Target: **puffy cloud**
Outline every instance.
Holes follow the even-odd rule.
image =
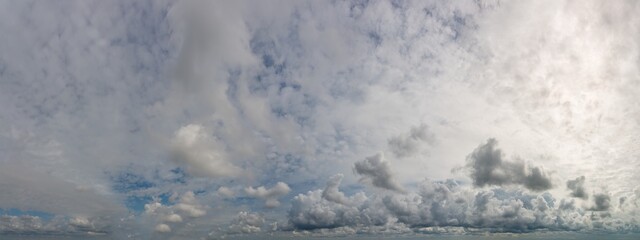
[[[226,155],[224,148],[221,143],[210,136],[206,131],[203,126],[196,124],[191,124],[180,128],[176,133],[172,142],[172,147],[175,161],[180,164],[186,167],[187,172],[196,176],[207,177],[231,177],[240,175],[241,169],[230,162]]]
[[[194,193],[189,190],[181,195],[174,194],[170,199],[174,204],[170,205],[164,205],[157,201],[145,204],[143,215],[152,225],[147,226],[152,227],[157,232],[165,233],[174,231],[175,230],[179,230],[183,227],[192,223],[195,219],[200,218],[206,215],[208,206],[200,204]]]
[[[518,159],[512,162],[504,160],[503,152],[497,148],[498,141],[494,139],[489,139],[486,143],[478,146],[467,158],[466,169],[470,171],[470,176],[473,180],[473,184],[478,187],[483,187],[489,185],[495,185],[499,186],[515,184],[521,185],[531,190],[538,191],[549,190],[552,186],[551,179],[545,173],[541,167],[537,167],[527,166],[522,160]]]
[[[344,176],[341,174],[336,174],[330,178],[326,184],[325,188],[322,193],[322,197],[327,200],[330,201],[342,204],[348,204],[349,200],[348,199],[344,194],[344,193],[339,191],[339,186]]]
[[[287,184],[282,182],[279,182],[271,188],[268,189],[263,186],[257,187],[259,188],[248,187],[244,189],[246,194],[249,196],[259,198],[265,200],[265,207],[272,208],[276,207],[280,205],[280,203],[277,199],[289,193],[291,190]]]
[[[171,229],[169,225],[165,224],[159,224],[157,225],[156,225],[154,229],[156,232],[165,233],[171,232]]]
[[[174,213],[172,214],[167,215],[162,218],[162,221],[167,222],[174,223],[178,223],[183,221],[182,217],[179,215]]]
[[[569,194],[573,197],[584,199],[588,199],[588,194],[586,191],[584,186],[585,182],[585,176],[581,176],[577,178],[576,179],[567,181],[566,185],[569,190],[571,190],[571,194]]]
[[[361,161],[356,162],[354,165],[354,169],[355,173],[361,175],[363,180],[370,182],[373,186],[394,191],[403,192],[404,190],[394,177],[389,163],[385,161],[382,153],[378,153],[378,154],[368,157]]]
[[[433,144],[435,140],[434,134],[430,132],[428,127],[425,123],[411,128],[409,132],[405,134],[388,139],[388,144],[391,151],[396,157],[402,158],[411,156],[415,154],[419,149],[421,144],[426,143]]]
[[[207,213],[206,210],[206,206],[200,204],[195,197],[195,193],[188,191],[182,195],[179,202],[173,206],[177,210],[181,212],[190,217],[194,217],[195,218],[203,216]]]
[[[261,232],[263,227],[265,223],[265,219],[259,214],[242,211],[237,214],[232,223],[229,227],[228,232],[231,233],[254,233]]]

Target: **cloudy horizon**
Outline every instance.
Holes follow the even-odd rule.
[[[34,237],[134,239],[186,239],[386,236],[520,234],[640,234],[640,120],[640,107],[635,99],[640,93],[640,18],[635,14],[640,7],[636,1],[283,1],[8,1],[0,2],[0,178],[0,237],[30,236]]]

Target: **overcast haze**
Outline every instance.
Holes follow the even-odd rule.
[[[84,239],[92,236],[113,239],[200,239],[311,236],[329,237],[497,234],[501,236],[548,234],[637,234],[640,230],[640,104],[640,4],[636,1],[136,1],[30,1],[0,0],[0,238],[21,236]]]

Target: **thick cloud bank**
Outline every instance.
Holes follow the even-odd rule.
[[[527,232],[539,229],[568,231],[583,230],[634,231],[638,230],[638,223],[629,224],[618,221],[609,214],[596,216],[588,209],[578,207],[571,199],[558,199],[547,193],[537,194],[519,190],[507,190],[496,188],[477,191],[472,188],[461,186],[453,180],[443,182],[423,181],[417,191],[403,194],[368,195],[362,192],[343,198],[340,203],[327,198],[321,189],[296,196],[292,201],[292,206],[289,212],[289,221],[294,228],[306,230],[331,229],[342,232],[346,228],[356,232],[404,230],[408,228],[418,232],[422,231],[426,232],[437,231],[438,227],[442,227],[448,231],[468,231],[475,229],[503,232]],[[608,197],[598,197],[594,211],[606,211],[609,207]],[[335,189],[335,177],[327,181],[327,188]]]

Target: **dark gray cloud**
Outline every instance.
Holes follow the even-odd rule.
[[[401,192],[405,191],[400,184],[396,181],[390,167],[389,163],[384,160],[382,153],[380,153],[373,156],[368,157],[361,161],[354,163],[354,170],[357,174],[362,176],[362,180],[370,181],[372,185],[381,188]]]
[[[467,158],[467,163],[465,168],[469,170],[474,186],[481,187],[492,185],[500,186],[507,185],[521,185],[530,190],[537,191],[549,190],[552,186],[551,180],[546,174],[541,167],[531,166],[527,166],[520,158],[513,161],[506,161],[501,150],[497,148],[498,141],[492,138],[485,143],[478,146]]]
[[[594,204],[595,204],[592,210],[597,211],[606,211],[610,209],[611,205],[611,198],[608,194],[604,193],[599,193],[601,194],[595,194],[594,197]]]
[[[588,194],[584,186],[585,181],[585,177],[584,176],[580,176],[574,180],[570,180],[566,182],[567,188],[571,190],[571,196],[574,197],[584,199],[588,199]]]
[[[421,144],[427,143],[432,145],[435,141],[435,137],[434,134],[430,132],[428,126],[425,124],[421,124],[418,126],[412,127],[408,133],[391,138],[388,140],[388,144],[391,151],[396,157],[401,158],[408,157],[414,155],[419,149]]]

